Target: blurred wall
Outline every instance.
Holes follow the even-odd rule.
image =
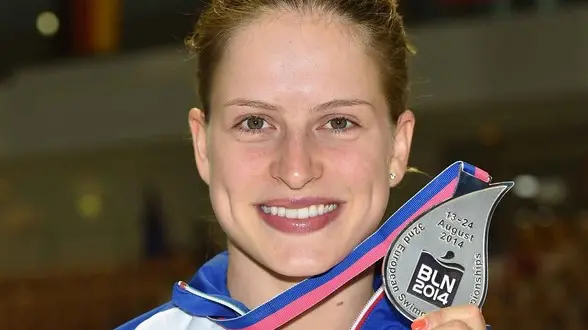
[[[144,145],[133,145],[104,149],[91,149],[75,154],[59,154],[34,156],[0,164],[0,261],[0,273],[6,276],[16,275],[23,272],[33,274],[41,271],[45,274],[63,270],[103,269],[117,265],[122,262],[130,262],[144,258],[142,230],[147,206],[144,194],[146,189],[155,189],[162,199],[161,219],[166,225],[165,233],[176,248],[192,249],[201,240],[206,239],[206,235],[198,230],[197,223],[211,219],[210,205],[206,193],[206,188],[200,180],[194,166],[190,141],[183,143],[160,141]]]

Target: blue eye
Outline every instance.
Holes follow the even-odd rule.
[[[247,129],[253,130],[265,128],[264,127],[265,120],[259,117],[252,116],[244,120],[245,125],[246,123]]]
[[[240,131],[253,134],[258,133],[262,130],[270,127],[269,123],[263,118],[258,116],[249,116],[242,121],[236,126]]]
[[[343,117],[338,117],[330,119],[324,126],[327,129],[339,132],[347,130],[358,126],[357,124],[347,118]]]

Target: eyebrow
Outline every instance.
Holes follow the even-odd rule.
[[[360,99],[335,99],[320,104],[310,109],[310,112],[322,112],[331,109],[345,107],[350,107],[360,105],[366,105],[372,108],[375,108],[372,104],[367,101]],[[277,111],[281,109],[281,107],[277,105],[271,104],[263,101],[247,99],[243,98],[237,98],[223,104],[225,107],[234,106],[238,106],[249,107],[259,109]]]

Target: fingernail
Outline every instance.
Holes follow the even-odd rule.
[[[427,321],[425,318],[415,320],[412,324],[411,327],[412,330],[425,330],[427,327]]]

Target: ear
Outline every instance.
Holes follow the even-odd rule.
[[[189,113],[189,124],[192,136],[195,159],[199,173],[203,181],[209,184],[210,174],[210,169],[207,146],[207,137],[205,115],[203,111],[194,107]]]
[[[410,153],[415,123],[415,117],[411,110],[406,110],[399,116],[394,134],[392,158],[390,164],[390,173],[396,174],[396,178],[390,183],[391,187],[396,186],[403,178],[406,172]]]

